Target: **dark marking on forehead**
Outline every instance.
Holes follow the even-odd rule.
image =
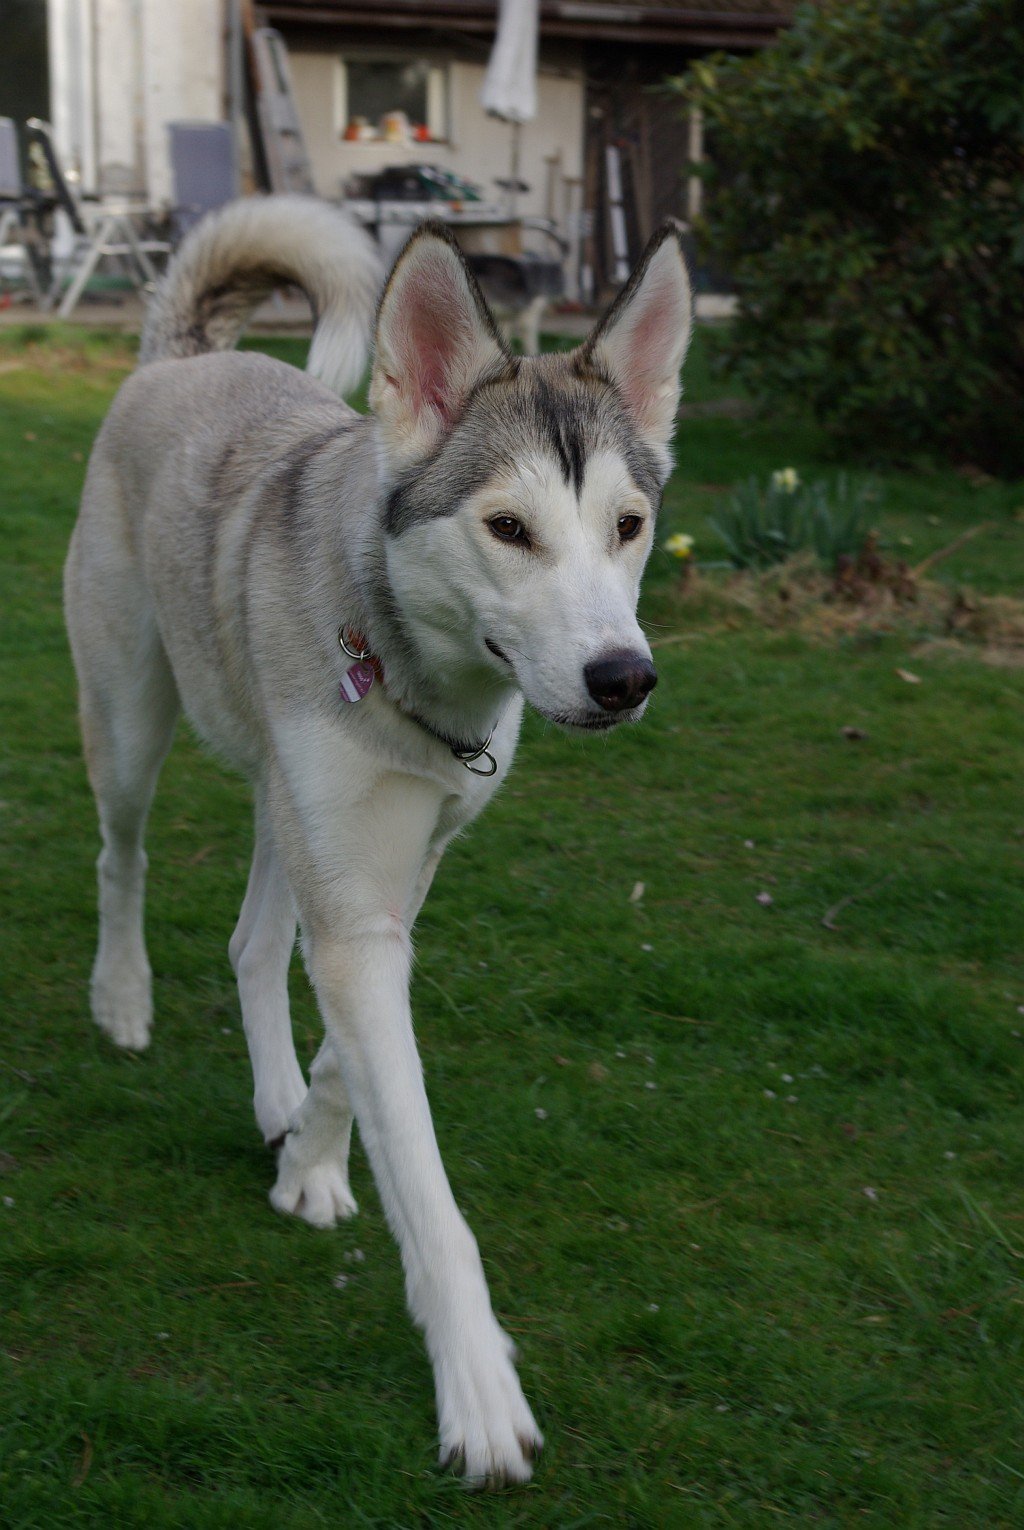
[[[459,417],[450,431],[426,458],[406,469],[393,484],[383,503],[382,522],[386,533],[395,537],[419,523],[454,515],[462,501],[481,488],[506,459],[495,431],[481,433],[480,422],[487,417],[491,394],[500,394],[503,403],[518,380],[521,364],[518,357],[504,355],[478,378],[463,403]],[[497,412],[503,413],[500,403]]]
[[[537,408],[536,413],[544,444],[552,450],[559,463],[565,482],[572,485],[578,499],[581,494],[587,454],[581,427],[583,422],[573,407],[574,400],[565,390],[555,391],[543,375],[536,377],[533,393]]]
[[[660,509],[664,484],[664,471],[655,454],[637,436],[629,436],[617,446],[634,483],[656,511]]]
[[[383,514],[384,529],[390,535],[396,536],[422,522],[453,515],[464,500],[484,486],[499,466],[499,459],[483,448],[469,453],[460,450],[450,435],[428,458],[406,470],[398,479],[385,499]]]
[[[428,457],[400,474],[383,503],[382,518],[385,531],[394,537],[420,523],[453,515],[467,498],[481,490],[497,474],[515,470],[526,454],[539,452],[555,459],[565,482],[581,495],[588,458],[599,451],[619,454],[635,486],[657,510],[665,476],[664,463],[637,431],[614,384],[593,366],[578,369],[570,357],[534,358],[485,379],[474,389],[457,423]]]
[[[516,382],[520,375],[522,367],[522,359],[514,355],[503,356],[500,363],[487,368],[473,384],[464,401],[461,412],[464,416],[476,399],[486,390]]]

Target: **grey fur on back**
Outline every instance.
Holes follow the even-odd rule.
[[[349,391],[363,378],[377,299],[383,274],[374,242],[344,211],[311,197],[279,196],[272,198],[251,197],[236,201],[204,218],[186,237],[156,290],[146,317],[140,348],[140,365],[162,358],[184,358],[233,347],[252,311],[281,284],[295,284],[305,292],[313,311],[315,330],[306,370],[341,395]]]

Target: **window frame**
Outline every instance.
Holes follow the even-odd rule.
[[[450,65],[420,52],[381,49],[367,50],[348,50],[336,56],[334,72],[334,128],[336,139],[342,141],[350,119],[348,70],[354,65],[387,63],[399,66],[410,63],[424,64],[427,70],[426,87],[426,125],[430,132],[430,143],[451,143]],[[367,145],[380,144],[386,140],[376,138],[364,141]]]

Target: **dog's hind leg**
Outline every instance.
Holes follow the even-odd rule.
[[[152,1018],[151,974],[144,943],[143,912],[146,857],[142,846],[145,825],[157,778],[171,741],[179,708],[177,691],[147,595],[130,550],[114,536],[106,536],[98,518],[77,530],[68,561],[65,592],[68,625],[79,683],[81,721],[87,769],[98,807],[103,847],[97,863],[99,890],[99,942],[91,980],[92,1013],[96,1022],[118,1045],[139,1051],[148,1044]]]

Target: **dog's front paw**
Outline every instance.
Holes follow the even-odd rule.
[[[349,1186],[347,1168],[347,1144],[344,1154],[336,1148],[313,1155],[308,1149],[304,1134],[293,1130],[286,1134],[279,1155],[277,1180],[269,1196],[271,1204],[278,1212],[298,1216],[317,1228],[328,1228],[356,1214],[358,1208]]]
[[[526,1483],[531,1477],[533,1463],[542,1448],[543,1438],[523,1394],[511,1357],[514,1347],[492,1317],[488,1335],[484,1343],[459,1344],[453,1353],[439,1356],[436,1365],[441,1465],[459,1470],[473,1487],[495,1489],[511,1483]]]
[[[290,1071],[282,1070],[280,1074],[272,1076],[269,1084],[257,1090],[254,1097],[254,1110],[258,1126],[267,1145],[276,1149],[283,1146],[290,1124],[306,1097],[308,1091],[300,1070],[296,1067]]]
[[[152,1016],[151,975],[147,966],[136,969],[127,968],[116,972],[96,969],[91,980],[91,1008],[95,1023],[120,1047],[136,1051],[143,1051],[149,1045]]]

